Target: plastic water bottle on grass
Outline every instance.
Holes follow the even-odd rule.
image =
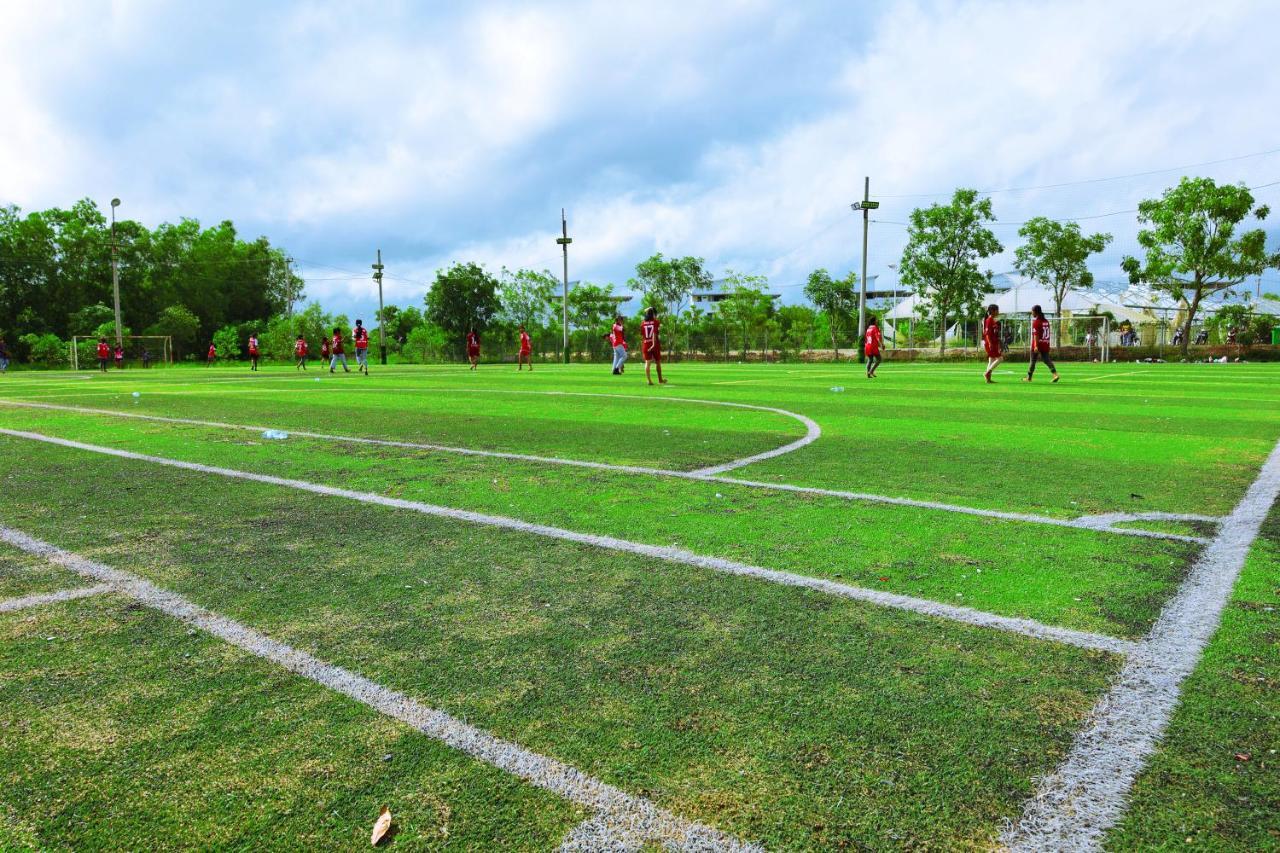
[[[277,440],[283,440],[289,437],[289,433],[280,430],[268,429],[263,432],[262,437],[266,439]]]
[[[830,388],[830,392],[839,393],[844,392],[844,386],[834,386]]]

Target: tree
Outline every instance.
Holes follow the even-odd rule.
[[[900,280],[918,295],[927,311],[940,321],[940,353],[945,353],[948,319],[959,313],[975,313],[983,295],[990,291],[991,271],[980,271],[978,262],[1004,250],[995,236],[983,223],[994,220],[990,198],[979,200],[977,190],[957,189],[950,203],[915,209],[911,212],[908,239],[900,264]]]
[[[833,359],[838,361],[838,342],[840,334],[851,320],[852,310],[857,304],[857,273],[851,272],[843,279],[834,280],[827,270],[821,268],[811,272],[804,290],[805,295],[822,311],[826,314],[832,343]]]
[[[654,306],[662,313],[678,316],[683,309],[685,301],[695,289],[708,289],[712,281],[711,276],[704,268],[704,260],[698,257],[666,258],[659,252],[650,257],[636,265],[636,277],[628,281],[628,287],[640,291],[644,298],[644,307]]]
[[[1073,288],[1086,289],[1093,285],[1093,276],[1086,266],[1090,255],[1102,252],[1113,238],[1108,232],[1086,236],[1082,234],[1079,224],[1074,222],[1063,223],[1043,217],[1035,217],[1024,224],[1017,233],[1027,241],[1016,250],[1015,268],[1022,274],[1042,284],[1053,293],[1058,327],[1058,337],[1061,342],[1062,304],[1068,290]]]
[[[717,303],[717,309],[727,324],[733,325],[742,331],[743,351],[744,359],[749,348],[749,333],[766,320],[772,305],[772,301],[766,291],[767,279],[763,276],[742,274],[730,271],[726,274],[726,288],[729,294]]]
[[[70,315],[68,321],[68,330],[71,335],[87,335],[94,334],[95,330],[105,324],[114,324],[114,310],[103,303],[99,302],[81,308]]]
[[[598,357],[603,349],[603,337],[599,332],[608,325],[615,315],[617,306],[613,298],[613,285],[596,285],[581,281],[569,294],[569,310],[570,322],[575,328],[587,330],[586,341],[587,349],[592,358]]]
[[[447,349],[457,357],[461,357],[464,345],[464,335],[471,328],[484,332],[500,309],[497,293],[497,280],[479,265],[471,262],[464,263],[458,262],[448,269],[437,272],[435,281],[425,298],[426,318],[444,331],[447,337]]]
[[[215,332],[212,338],[212,342],[217,349],[218,357],[224,359],[239,359],[241,355],[241,337],[238,327],[230,325],[222,328]]]
[[[1266,205],[1254,209],[1254,197],[1245,185],[1219,185],[1211,179],[1183,177],[1177,186],[1165,191],[1160,199],[1142,201],[1139,206],[1139,224],[1152,226],[1139,231],[1138,241],[1145,251],[1144,263],[1129,255],[1121,263],[1133,283],[1144,282],[1186,303],[1187,310],[1182,341],[1182,355],[1187,355],[1191,326],[1203,298],[1243,283],[1247,277],[1259,275],[1269,266],[1280,265],[1280,254],[1266,255],[1265,233],[1260,227],[1236,235],[1237,226],[1251,215],[1261,222],[1270,213]]]
[[[550,313],[550,305],[555,295],[559,282],[548,270],[538,271],[523,269],[512,272],[504,267],[500,276],[500,294],[503,318],[514,325],[523,325],[530,330],[545,324]],[[572,297],[569,304],[572,308]]]
[[[29,349],[29,359],[32,363],[39,364],[49,367],[56,367],[67,363],[69,359],[67,345],[55,335],[48,333],[41,335],[31,334],[23,335],[19,340]]]
[[[166,307],[160,314],[156,322],[147,330],[148,334],[171,336],[175,359],[195,350],[200,326],[198,318],[182,304]]]

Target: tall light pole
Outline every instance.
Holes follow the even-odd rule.
[[[872,202],[869,197],[869,175],[865,178],[864,193],[864,199],[860,202],[851,205],[851,209],[856,212],[861,210],[864,222],[861,267],[861,274],[859,282],[859,333],[856,348],[859,363],[865,362],[865,352],[862,343],[866,330],[866,290],[869,212],[879,207],[879,202]]]
[[[570,364],[568,314],[568,247],[572,240],[567,233],[567,222],[564,209],[562,209],[562,236],[555,241],[562,247],[563,259],[563,327],[564,363]]]
[[[384,266],[381,261],[380,247],[377,251],[377,260],[372,266],[374,271],[373,278],[377,282],[379,299],[378,320],[379,328],[380,362],[383,366],[387,364],[387,358],[385,340],[383,297],[383,288],[382,283]]]
[[[115,233],[115,210],[121,203],[119,198],[113,198],[110,203],[112,217],[111,226],[111,254],[115,327],[116,343],[118,348],[123,348],[123,343],[119,287],[118,272],[117,247]]]

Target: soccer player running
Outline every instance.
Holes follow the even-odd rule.
[[[367,355],[369,339],[367,330],[363,325],[361,319],[357,319],[355,325],[353,332],[353,338],[355,346],[358,371],[363,373],[368,377],[368,362]]]
[[[624,318],[619,314],[615,318],[611,331],[608,337],[614,353],[612,374],[617,375],[622,374],[628,357],[628,352],[625,337],[625,331]]]
[[[256,336],[251,334],[248,340],[248,351],[251,362],[251,371],[256,372],[258,368],[259,354],[258,340]]]
[[[480,341],[477,332],[472,328],[467,332],[466,341],[467,354],[470,364],[469,370],[476,370],[480,353]]]
[[[121,346],[117,345],[114,351],[114,356],[115,364],[117,369],[124,369],[124,351]]]
[[[334,327],[330,351],[330,372],[334,373],[337,365],[340,360],[345,372],[350,372],[345,354],[344,343],[344,339],[340,328]]]
[[[207,352],[207,366],[210,367],[214,364],[217,356],[216,344],[211,343]]]
[[[105,338],[100,338],[96,348],[98,361],[102,372],[107,372],[111,355],[110,348]]]
[[[308,344],[303,335],[298,335],[295,344],[295,355],[297,359],[296,369],[307,370],[306,364],[308,352]]]
[[[1032,345],[1028,373],[1023,381],[1032,382],[1037,359],[1041,360],[1051,371],[1053,377],[1052,382],[1057,383],[1060,377],[1053,362],[1049,356],[1051,341],[1049,322],[1044,316],[1040,305],[1034,305],[1032,309],[1033,318],[1032,323]]]
[[[988,359],[988,365],[984,374],[986,382],[993,384],[992,374],[1003,358],[1003,346],[1001,338],[1001,325],[999,319],[999,307],[995,304],[990,304],[987,308],[987,315],[983,321],[983,341]]]
[[[655,307],[649,307],[646,311],[644,320],[641,325],[642,339],[642,355],[645,365],[646,378],[650,386],[654,384],[650,375],[651,366],[656,366],[659,384],[668,384],[662,375],[661,354],[659,330],[660,326]]]
[[[523,325],[519,326],[519,343],[518,370],[523,370],[524,365],[528,364],[530,371],[532,371],[531,353],[532,349],[531,343],[531,339]]]
[[[864,348],[864,352],[866,359],[866,370],[867,378],[875,378],[877,368],[881,361],[882,335],[874,315],[868,315],[868,323],[866,329]]]

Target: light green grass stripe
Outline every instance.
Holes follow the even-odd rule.
[[[706,851],[751,851],[759,849],[706,826],[680,818],[646,800],[604,783],[563,762],[529,751],[354,673],[272,639],[236,621],[203,608],[140,577],[63,550],[11,528],[0,526],[0,541],[64,567],[87,578],[103,581],[113,590],[212,634],[232,645],[366,705],[452,747],[576,803],[610,816],[616,842],[636,847],[646,841],[670,844],[678,849]]]
[[[616,551],[632,553],[673,563],[688,565],[728,574],[749,577],[788,586],[799,587],[882,606],[1091,649],[1127,656],[1137,647],[1132,641],[1010,617],[898,594],[846,585],[828,580],[759,567],[726,559],[696,554],[680,548],[649,545],[608,536],[587,534],[511,518],[445,507],[291,479],[149,455],[18,430],[0,429],[0,434],[137,461],[283,487],[500,528]]]

